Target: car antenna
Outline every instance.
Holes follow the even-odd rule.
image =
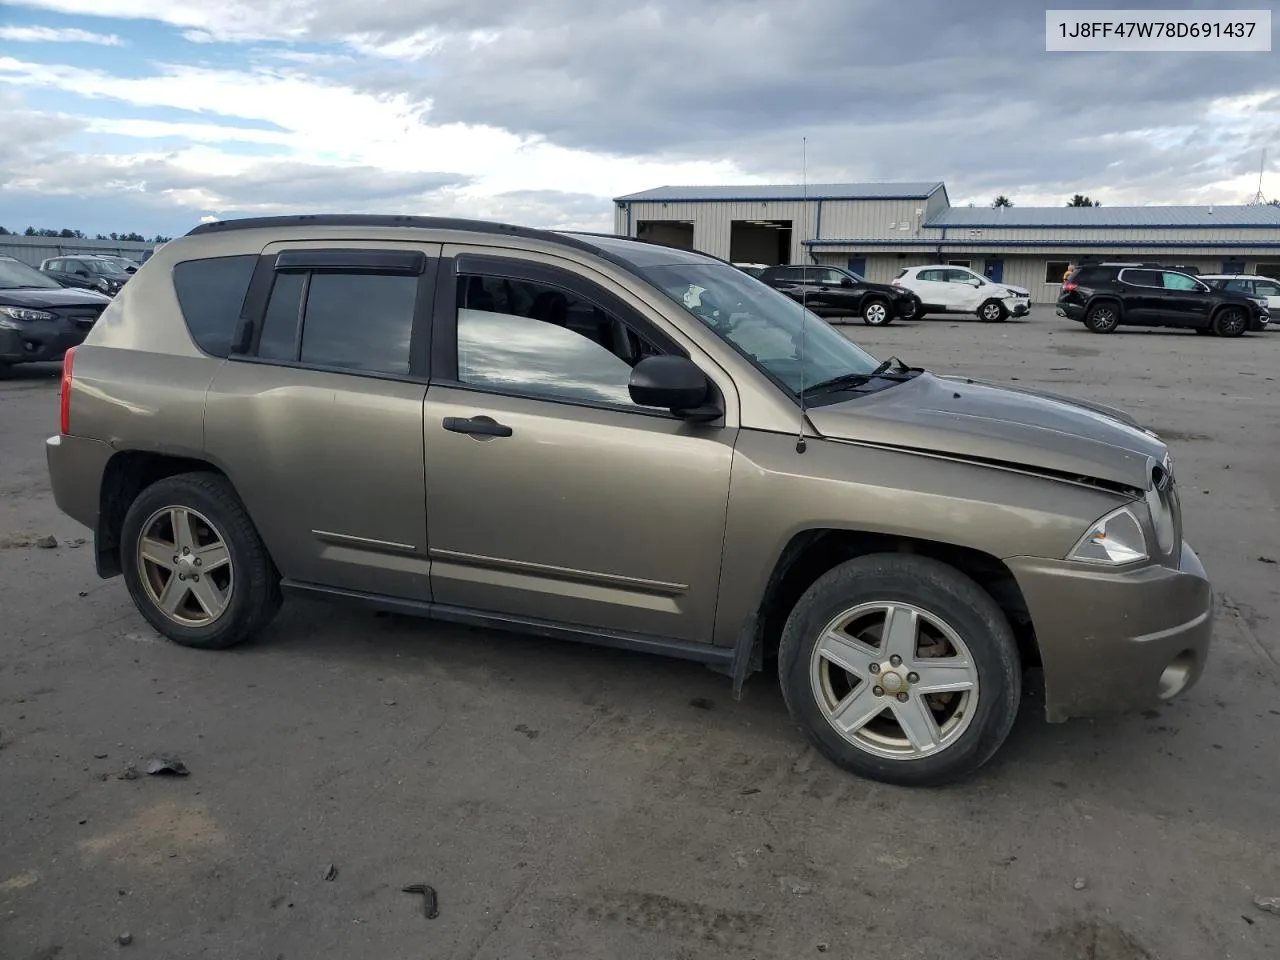
[[[805,369],[807,302],[808,284],[801,282],[801,306],[799,355],[800,379],[799,402],[800,408],[799,427],[795,452],[802,454],[806,451],[805,426],[806,415],[805,398]],[[807,137],[802,137],[802,205],[803,215],[802,224],[807,224],[809,213],[807,187]],[[808,265],[802,263],[802,268]]]

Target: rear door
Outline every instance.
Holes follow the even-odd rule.
[[[951,293],[951,288],[946,282],[946,268],[930,268],[919,270],[913,281],[909,281],[907,285],[918,295],[926,306],[945,309]]]
[[[1166,321],[1165,291],[1162,272],[1157,270],[1132,268],[1121,270],[1118,276],[1121,289],[1123,317],[1125,322],[1152,325],[1163,325]]]
[[[206,404],[206,449],[211,459],[229,474],[285,579],[337,590],[421,600],[430,599],[426,527],[422,420],[429,363],[429,324],[440,244],[362,241],[273,243],[263,250],[245,301],[241,332],[209,388]]]

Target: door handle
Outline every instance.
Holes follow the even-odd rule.
[[[485,417],[466,418],[454,417],[445,417],[442,424],[446,430],[453,432],[484,436],[499,437],[510,437],[513,433],[512,428]]]

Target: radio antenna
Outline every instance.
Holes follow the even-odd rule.
[[[799,398],[800,412],[796,451],[800,455],[806,451],[805,426],[806,419],[805,392],[805,374],[808,282],[801,282],[801,295],[800,342],[798,351],[800,372],[800,383]],[[809,212],[807,186],[807,137],[802,137],[802,207],[803,213],[800,219],[801,229],[806,231]],[[807,269],[808,263],[802,263],[802,269]]]

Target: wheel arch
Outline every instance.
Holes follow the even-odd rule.
[[[783,628],[790,613],[806,590],[819,578],[837,565],[860,556],[876,553],[905,553],[928,557],[945,563],[974,580],[993,600],[1005,615],[1015,635],[1024,667],[1038,667],[1041,662],[1040,652],[1025,598],[1011,570],[997,557],[974,548],[928,539],[841,529],[817,528],[799,532],[786,544],[776,560],[755,617],[757,653],[756,662],[776,656]]]
[[[154,483],[172,476],[192,472],[211,473],[229,480],[225,472],[206,460],[151,451],[123,450],[114,454],[107,462],[100,485],[98,518],[95,533],[95,561],[99,576],[107,579],[122,574],[119,552],[122,528],[127,511],[140,493]]]

